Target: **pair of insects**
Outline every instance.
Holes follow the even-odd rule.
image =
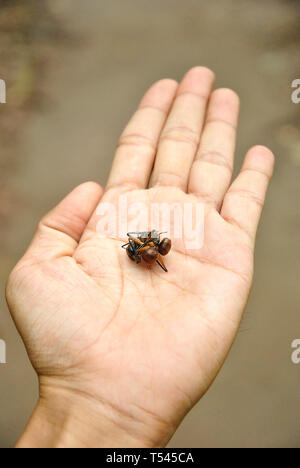
[[[149,264],[157,263],[166,273],[168,271],[165,265],[162,257],[168,254],[171,248],[171,240],[167,238],[160,239],[162,232],[160,233],[155,230],[150,231],[142,232],[127,232],[128,242],[121,247],[126,249],[129,258],[139,264],[142,259]]]

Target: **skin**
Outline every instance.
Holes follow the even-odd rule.
[[[204,394],[215,378],[226,358],[236,335],[251,287],[255,236],[274,162],[273,154],[265,147],[255,146],[247,153],[239,176],[231,183],[239,108],[239,97],[229,89],[213,90],[214,74],[206,68],[196,67],[186,74],[180,84],[168,79],[157,82],[147,91],[135,113],[121,136],[105,191],[97,183],[89,182],[78,187],[41,220],[29,249],[10,275],[7,286],[7,302],[39,378],[40,396],[36,409],[17,447],[156,447],[166,445],[185,415]],[[96,207],[105,201],[116,203],[120,194],[127,194],[129,201],[194,203],[203,202],[205,206],[205,239],[203,249],[187,250],[184,243],[176,242],[165,259],[169,272],[165,273],[159,266],[149,267],[132,263],[121,246],[125,240],[96,236]]]

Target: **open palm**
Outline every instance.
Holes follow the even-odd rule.
[[[8,303],[40,379],[42,395],[78,395],[95,407],[97,412],[126,435],[114,443],[121,445],[162,445],[166,443],[186,413],[206,391],[224,362],[236,334],[251,286],[254,239],[268,184],[273,168],[273,154],[265,147],[254,147],[247,154],[240,174],[231,185],[239,102],[235,93],[226,89],[212,90],[214,74],[206,68],[197,67],[186,74],[180,85],[171,80],[162,80],[150,88],[120,139],[110,176],[104,193],[96,183],[88,183],[78,187],[57,207],[42,220],[34,239],[26,254],[11,274],[7,289]],[[137,265],[128,258],[121,246],[126,239],[98,236],[97,225],[100,205],[108,202],[117,208],[120,195],[127,197],[128,204],[140,202],[149,206],[157,203],[204,204],[204,246],[199,249],[188,249],[184,241],[175,240],[170,254],[166,258],[168,274],[157,266]]]

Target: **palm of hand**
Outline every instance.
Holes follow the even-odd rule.
[[[237,211],[228,209],[228,220],[207,200],[171,186],[155,186],[148,190],[129,190],[127,196],[134,201],[170,203],[205,202],[205,241],[202,249],[186,251],[182,244],[176,242],[166,260],[169,272],[165,273],[156,266],[137,265],[128,259],[120,240],[98,237],[95,228],[97,218],[93,215],[77,246],[49,222],[42,222],[36,243],[46,238],[57,252],[39,256],[34,245],[16,270],[12,289],[19,291],[9,295],[9,302],[35,368],[45,385],[61,386],[84,394],[100,402],[108,413],[113,410],[129,419],[133,418],[142,425],[154,424],[167,440],[171,427],[176,427],[184,415],[208,388],[224,361],[235,336],[251,285],[253,243],[247,228],[243,229],[243,221],[232,222]],[[260,207],[253,195],[246,201],[247,188],[242,196],[249,205],[250,215]],[[115,202],[119,191],[113,188],[103,198]],[[239,185],[233,193],[241,194],[243,189]]]
[[[145,416],[175,424],[206,390],[223,362],[236,332],[250,285],[252,257],[248,239],[245,234],[224,221],[216,211],[207,207],[205,225],[205,249],[185,253],[183,249],[174,247],[167,258],[169,273],[165,273],[156,266],[148,267],[131,263],[121,246],[122,242],[114,239],[100,239],[91,231],[77,249],[72,257],[64,256],[26,267],[22,274],[26,282],[30,280],[31,288],[40,292],[37,305],[30,294],[23,298],[23,313],[29,317],[25,327],[29,330],[26,341],[34,366],[41,376],[51,376],[76,388],[76,381],[84,382],[78,387],[122,412],[133,411],[139,419]],[[161,188],[154,198],[162,202],[173,197],[173,189]],[[177,202],[195,201],[194,197],[175,189]],[[136,200],[145,199],[145,193],[136,191],[129,194]]]

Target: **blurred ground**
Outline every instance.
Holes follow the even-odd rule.
[[[9,173],[15,170],[16,153],[16,142],[19,138],[21,130],[31,111],[42,104],[44,97],[40,84],[47,65],[49,66],[60,44],[66,41],[58,18],[53,15],[46,2],[42,2],[35,0],[0,0],[0,29],[1,33],[0,52],[0,69],[1,77],[5,78],[9,100],[8,105],[0,107],[0,137],[1,141],[0,154],[0,223],[7,221],[7,216],[11,210],[11,195],[8,177]]]
[[[275,152],[277,161],[276,170],[258,237],[255,282],[241,330],[227,363],[212,388],[186,419],[171,442],[172,447],[300,447],[299,389],[300,385],[300,367],[291,363],[291,342],[300,336],[299,309],[299,247],[300,219],[299,215],[300,131],[299,107],[291,102],[291,81],[300,77],[299,60],[299,7],[297,2],[270,0],[230,0],[220,6],[220,1],[170,0],[97,2],[92,0],[54,0],[37,4],[51,5],[51,23],[47,22],[47,35],[40,35],[34,48],[28,47],[36,59],[42,51],[46,68],[35,67],[35,84],[45,98],[34,109],[26,108],[26,123],[21,134],[19,122],[13,137],[7,142],[2,138],[1,161],[9,154],[13,165],[5,174],[6,198],[9,204],[5,218],[0,218],[1,228],[0,274],[1,290],[0,338],[5,339],[8,349],[8,364],[0,366],[0,447],[13,446],[36,402],[37,383],[3,300],[4,283],[9,271],[27,246],[37,220],[78,183],[93,178],[104,184],[118,135],[145,89],[155,80],[166,77],[180,78],[189,67],[200,64],[210,67],[217,73],[217,86],[231,87],[240,93],[242,103],[241,124],[237,153],[238,166],[246,151],[252,144],[268,144]],[[64,40],[50,48],[51,41],[59,35],[55,22],[64,30]],[[7,105],[1,107],[1,119],[13,109],[9,93]],[[42,16],[41,10],[35,10],[37,22]],[[4,31],[6,40],[12,32]]]

